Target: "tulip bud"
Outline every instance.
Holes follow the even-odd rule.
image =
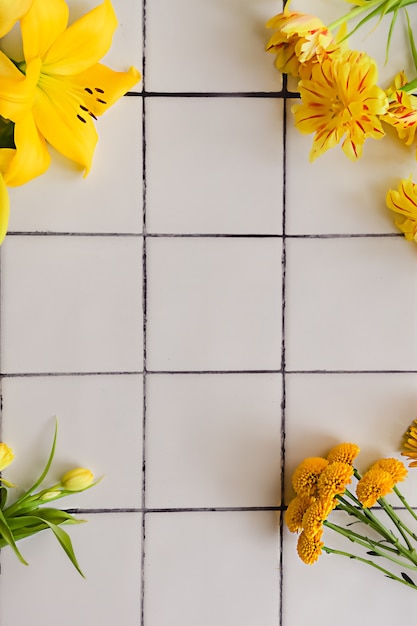
[[[76,468],[69,471],[62,477],[61,481],[61,485],[65,490],[77,492],[87,488],[93,483],[94,477],[92,473],[89,469],[83,468]]]
[[[4,443],[0,443],[0,471],[4,469],[11,463],[14,458],[14,455],[12,449]]]
[[[56,499],[62,496],[62,491],[53,490],[51,491],[47,491],[41,494],[39,498],[40,501],[45,502]]]

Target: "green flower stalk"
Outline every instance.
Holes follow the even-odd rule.
[[[397,487],[397,483],[405,479],[407,470],[402,462],[394,458],[381,459],[374,463],[362,477],[352,465],[360,449],[356,444],[343,443],[332,449],[326,459],[319,457],[311,457],[304,460],[295,470],[292,481],[296,495],[287,508],[285,520],[290,532],[300,532],[296,551],[303,562],[310,565],[317,561],[322,552],[343,556],[371,566],[390,578],[411,588],[417,589],[417,528],[413,528],[417,520],[417,516]],[[364,554],[354,554],[347,550],[340,550],[327,545],[323,541],[324,530],[335,533],[364,550]],[[403,519],[385,496],[394,493],[405,510],[403,515],[411,519]],[[337,523],[329,519],[334,509],[346,514],[346,523]],[[347,487],[356,479],[355,494]]]
[[[57,436],[57,424],[56,424],[52,446],[49,456],[43,471],[33,485],[8,506],[9,492],[15,486],[4,479],[0,478],[0,549],[9,546],[15,553],[21,563],[28,565],[17,545],[20,540],[34,535],[44,530],[51,530],[58,542],[78,572],[84,577],[77,560],[70,537],[61,526],[86,522],[65,511],[45,506],[52,501],[90,488],[97,484],[90,470],[83,468],[76,468],[67,472],[57,484],[39,490],[40,486],[46,478],[54,458]],[[5,443],[0,443],[0,470],[6,468],[12,461],[14,457],[12,450]]]

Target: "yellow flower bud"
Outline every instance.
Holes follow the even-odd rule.
[[[14,455],[12,449],[4,443],[0,443],[0,471],[4,469],[11,463],[14,458]]]
[[[80,491],[87,488],[93,483],[94,477],[92,473],[89,469],[83,468],[76,468],[69,471],[63,476],[61,480],[61,484],[64,489],[68,491]]]
[[[42,494],[39,499],[43,502],[45,502],[58,498],[62,495],[61,491],[54,490],[52,491],[48,491]]]

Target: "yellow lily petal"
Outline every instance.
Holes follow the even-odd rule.
[[[2,37],[10,31],[16,22],[24,16],[30,8],[33,0],[0,0],[0,37]]]
[[[36,86],[39,79],[41,67],[41,63],[40,59],[35,59],[27,65],[26,71],[26,75],[19,71],[15,65],[9,60],[4,53],[0,51],[0,115],[15,122],[27,113],[34,101],[36,90]]]
[[[42,76],[33,110],[34,120],[40,132],[49,143],[66,157],[74,161],[87,170],[85,176],[91,167],[92,158],[98,138],[92,118],[85,109],[82,99],[77,94],[66,89],[62,79],[49,76]]]
[[[24,54],[27,63],[37,57],[43,57],[58,37],[65,31],[68,21],[69,10],[65,0],[33,0],[32,7],[26,14],[21,21],[21,26]]]
[[[7,232],[8,224],[9,220],[10,204],[7,188],[2,175],[0,173],[0,243],[2,243],[4,239]]]
[[[106,54],[111,45],[113,34],[119,24],[110,0],[105,0],[102,4],[93,9],[75,22],[58,37],[47,53],[44,59],[44,72],[62,75],[70,75],[82,72],[96,63]],[[43,25],[39,24],[40,30]]]
[[[13,152],[12,158],[6,168],[2,170],[4,174],[4,180],[8,186],[18,186],[26,183],[45,172],[48,168],[50,163],[50,156],[46,146],[46,142],[37,129],[33,116],[30,112],[26,117],[15,125],[14,137],[16,148]]]
[[[94,66],[82,73],[70,78],[73,88],[77,89],[82,95],[84,101],[90,112],[97,116],[101,115],[121,97],[126,93],[140,80],[141,76],[137,69],[132,66],[128,72],[116,72],[104,65],[97,63]]]

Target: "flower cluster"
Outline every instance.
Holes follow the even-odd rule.
[[[23,53],[22,58],[10,58],[0,49],[0,244],[6,234],[9,214],[9,201],[7,188],[24,184],[48,170],[51,158],[48,146],[52,147],[83,169],[86,176],[90,169],[97,140],[95,120],[141,79],[139,73],[133,66],[126,72],[117,72],[98,62],[109,50],[117,24],[117,19],[110,0],[106,0],[76,21],[68,26],[69,9],[65,0],[0,0],[0,39],[19,21]]]
[[[326,457],[312,457],[304,459],[296,469],[291,480],[296,494],[287,507],[284,520],[291,533],[298,533],[297,552],[303,562],[310,565],[316,562],[323,552],[340,555],[363,562],[381,571],[387,576],[417,590],[417,586],[406,572],[393,573],[368,556],[385,558],[404,569],[417,570],[417,535],[399,518],[395,509],[384,497],[393,492],[416,522],[417,516],[398,489],[397,484],[407,477],[407,469],[401,461],[395,458],[378,459],[362,476],[352,464],[361,449],[354,443],[341,443],[333,448]],[[361,556],[329,547],[323,541],[325,529],[333,531],[366,549],[366,555]],[[349,522],[344,527],[328,518],[334,510],[343,511],[348,515]],[[396,532],[389,530],[371,508],[377,505],[387,515]],[[350,518],[362,523],[365,534],[355,525],[353,530]],[[417,427],[413,427],[412,441],[417,442]],[[355,494],[347,487],[356,479]],[[417,443],[413,448],[416,455]]]
[[[363,145],[368,138],[383,139],[387,125],[395,129],[399,139],[408,146],[415,144],[415,134],[417,127],[417,98],[411,93],[417,86],[417,79],[409,82],[403,71],[399,72],[389,87],[383,90],[378,84],[378,70],[376,62],[364,52],[349,50],[347,42],[347,24],[353,18],[366,13],[354,30],[376,16],[392,15],[391,33],[399,11],[406,10],[402,0],[358,0],[356,7],[328,27],[317,17],[290,10],[287,2],[283,12],[270,19],[266,26],[274,31],[267,45],[267,50],[275,55],[275,65],[282,72],[297,77],[301,103],[292,107],[296,126],[301,133],[314,135],[310,157],[311,161],[341,143],[342,150],[350,160],[356,161],[362,154]],[[398,191],[389,189],[386,199],[387,206],[399,216],[395,223],[407,238],[417,242],[417,186],[410,180],[401,180]],[[417,53],[410,27],[409,36],[414,63],[417,71]]]
[[[17,542],[24,538],[32,536],[43,530],[51,530],[68,557],[80,574],[84,576],[77,561],[69,535],[63,530],[62,525],[83,523],[84,521],[65,511],[47,506],[50,502],[66,496],[84,491],[97,484],[91,471],[85,468],[75,468],[66,472],[59,482],[51,486],[39,489],[48,474],[55,452],[57,432],[55,427],[55,433],[50,454],[44,469],[36,482],[13,502],[7,506],[10,491],[16,489],[16,485],[0,477],[0,548],[10,546],[22,564],[28,565],[17,546]],[[0,471],[8,467],[14,458],[13,450],[6,444],[0,442]]]

